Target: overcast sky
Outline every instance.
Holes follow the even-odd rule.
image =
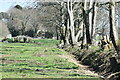
[[[12,1],[12,0],[10,1],[10,0],[2,0],[0,1],[0,12],[5,12],[8,11],[10,7],[12,7],[15,6],[16,4],[21,5],[23,8],[25,5],[27,5],[28,2],[25,1],[24,0],[20,2],[19,0],[18,1]],[[18,2],[19,1],[19,2]]]
[[[15,3],[11,2],[6,2],[2,0],[1,2],[0,0],[0,12],[4,12],[8,10],[11,6],[12,5]]]

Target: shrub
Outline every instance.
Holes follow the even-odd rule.
[[[52,38],[53,36],[53,32],[45,32],[45,38]]]
[[[5,41],[12,42],[15,40],[12,38],[5,38],[1,41],[3,42]]]

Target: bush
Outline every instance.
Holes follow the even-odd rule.
[[[12,38],[4,38],[2,41],[2,42],[6,41],[10,42],[14,42],[14,39]]]
[[[45,32],[45,38],[52,38],[53,36],[53,32]]]
[[[26,30],[25,35],[27,35],[31,37],[35,37],[35,33],[36,34],[34,30],[31,29],[27,31]]]

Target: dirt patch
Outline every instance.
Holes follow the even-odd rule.
[[[3,58],[8,56],[12,56],[13,55],[3,54],[0,56]]]
[[[40,52],[36,52],[33,56],[42,57],[47,56],[47,55]]]
[[[11,64],[23,62],[26,62],[26,60],[2,60],[2,64]]]
[[[38,53],[32,56],[36,56],[40,57],[47,56],[44,54]]]
[[[81,74],[91,76],[98,77],[98,74],[94,72],[89,70],[89,67],[81,64],[75,59],[73,55],[69,55],[61,54],[63,55],[58,55],[61,57],[68,60],[69,61],[75,64],[75,65],[79,66],[79,69],[74,71],[76,71],[76,72]]]

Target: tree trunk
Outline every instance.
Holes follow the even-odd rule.
[[[84,24],[86,32],[86,38],[87,44],[91,44],[91,40],[89,27],[89,14],[87,12],[87,8],[86,10],[87,4],[87,0],[85,0],[84,6],[83,13]]]
[[[69,40],[69,19],[67,19],[67,25],[65,33],[66,44],[68,45],[69,43],[70,45]]]
[[[79,32],[77,33],[75,39],[76,37],[76,42],[78,42],[78,39],[81,33],[82,33],[83,26],[83,22],[82,20],[80,27],[81,28],[77,31]]]
[[[94,17],[92,16],[94,16],[94,12],[93,9],[94,11],[93,7],[94,9],[93,4],[93,0],[90,0],[90,4],[89,8],[90,10],[89,17],[89,21],[90,33],[91,37],[92,35],[92,30]]]
[[[64,11],[63,8],[64,10],[64,2],[61,2],[61,7],[62,5],[61,12],[61,22],[62,24],[60,30],[61,35],[60,40],[61,38],[61,44],[65,45],[65,41],[66,43],[65,38],[65,20],[64,19],[65,15],[63,15]]]
[[[75,43],[75,34],[74,23],[74,19],[72,6],[72,0],[68,0],[67,3],[67,7],[70,21],[70,32],[72,45],[76,44]]]
[[[60,35],[59,31],[59,28],[58,27],[60,26],[56,26],[56,34],[57,40],[61,40],[60,39],[59,33]]]
[[[112,0],[111,1],[109,5],[109,14],[110,28],[110,37],[112,41],[114,47],[117,52],[120,53],[118,52],[119,50],[117,46],[118,42],[117,41],[119,40],[118,35],[117,28],[115,24],[115,2]]]
[[[93,7],[94,7],[93,10],[93,16],[92,20],[93,18],[92,22],[93,26],[92,25],[91,37],[92,39],[95,35],[96,22],[97,15],[98,7],[96,6],[97,4],[95,1]]]
[[[94,2],[92,1],[94,0],[91,0],[90,5],[90,9],[92,9],[92,12],[89,13],[89,17],[90,29],[91,41],[93,39],[95,32],[96,23],[96,19],[97,15],[96,17],[97,13],[97,9],[96,4],[98,3]]]

